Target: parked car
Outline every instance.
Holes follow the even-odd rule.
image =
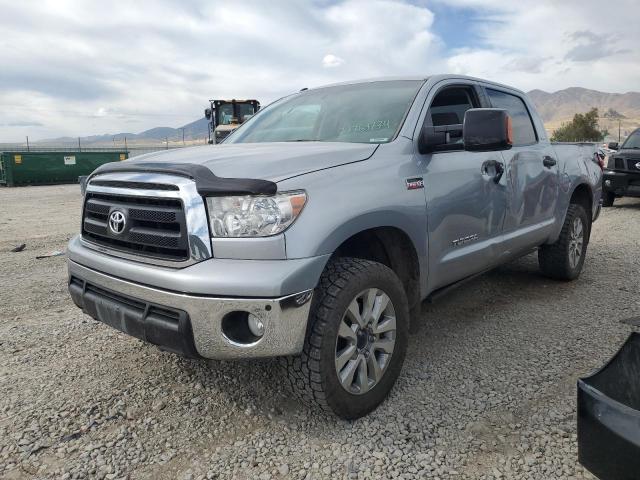
[[[620,147],[617,142],[610,142],[607,147],[615,152],[609,156],[609,160],[604,175],[603,194],[603,206],[608,207],[613,205],[616,198],[627,196],[630,197],[640,197],[640,127],[631,133]]]
[[[275,102],[244,123],[221,144],[155,153],[97,168],[86,186],[81,232],[68,246],[69,291],[75,303],[92,317],[164,349],[197,358],[224,359],[279,357],[294,390],[305,401],[350,420],[367,414],[385,399],[400,374],[410,335],[410,322],[421,322],[420,303],[455,286],[466,279],[536,250],[542,273],[558,280],[574,280],[583,268],[592,224],[599,212],[602,179],[593,144],[552,145],[530,100],[523,92],[497,83],[456,75],[351,82],[302,91]]]

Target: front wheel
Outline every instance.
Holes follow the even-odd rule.
[[[318,406],[345,419],[359,418],[373,410],[386,398],[398,377],[404,360],[408,338],[409,312],[407,299],[401,282],[392,270],[380,263],[354,258],[337,258],[328,264],[315,291],[309,322],[310,326],[301,356],[283,358],[287,374],[296,394],[307,404]]]
[[[571,203],[568,209],[560,236],[555,243],[542,246],[538,251],[539,266],[544,275],[561,280],[573,280],[579,276],[583,267],[586,254],[591,223],[584,208],[580,205]]]

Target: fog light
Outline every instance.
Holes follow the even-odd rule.
[[[252,314],[249,314],[248,319],[248,323],[249,329],[254,336],[258,337],[262,337],[264,334],[264,324],[259,318]]]
[[[611,187],[611,180],[605,180],[605,186],[607,187]]]

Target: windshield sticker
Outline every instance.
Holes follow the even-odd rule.
[[[363,123],[355,123],[342,127],[340,134],[345,134],[353,132],[364,132],[381,130],[390,128],[390,120],[388,119],[386,120],[376,120],[371,122]]]

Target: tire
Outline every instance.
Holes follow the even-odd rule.
[[[296,395],[305,403],[349,420],[361,417],[372,411],[387,397],[400,373],[406,352],[408,338],[409,316],[408,302],[401,282],[392,270],[382,264],[366,260],[347,257],[331,260],[325,269],[315,291],[309,318],[309,324],[302,354],[294,357],[283,357],[282,362],[286,370],[286,375]],[[371,304],[374,313],[380,311],[376,322],[375,315],[362,315]],[[370,317],[371,323],[364,329],[362,317]],[[383,309],[385,295],[389,301]],[[395,332],[392,319],[395,315]]]
[[[603,207],[609,207],[613,206],[615,199],[616,198],[614,193],[609,191],[603,190],[602,194],[603,202]]]
[[[555,243],[542,246],[538,252],[539,267],[544,275],[559,280],[574,280],[580,275],[585,259],[591,225],[585,210],[581,205],[571,203],[568,209],[560,236]]]

